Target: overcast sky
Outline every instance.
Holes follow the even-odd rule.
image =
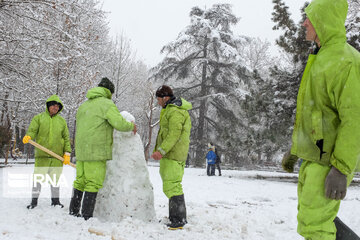
[[[233,6],[232,11],[236,16],[241,18],[240,21],[233,30],[234,34],[244,35],[266,39],[273,43],[280,33],[272,30],[273,23],[271,20],[271,13],[273,9],[273,4],[271,0],[105,0],[102,9],[109,12],[108,18],[110,25],[112,35],[124,33],[131,41],[133,49],[137,51],[137,57],[145,61],[149,66],[153,66],[160,62],[164,56],[160,54],[161,48],[168,43],[176,39],[177,35],[190,23],[189,13],[192,7],[197,6],[201,8],[209,8],[216,3],[229,3]],[[300,9],[305,1],[303,0],[286,0],[294,19],[298,22],[300,19]]]

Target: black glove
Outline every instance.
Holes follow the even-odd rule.
[[[326,178],[325,183],[325,194],[327,198],[338,200],[342,199],[346,196],[347,186],[347,179],[346,175],[342,174],[338,169],[333,166],[329,172]]]
[[[298,160],[298,157],[294,155],[292,155],[290,151],[289,151],[285,153],[282,160],[282,168],[286,171],[290,173],[292,173],[294,170],[294,166]]]

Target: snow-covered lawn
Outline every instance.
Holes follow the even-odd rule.
[[[206,176],[204,169],[186,168],[183,182],[188,216],[188,223],[183,230],[171,231],[164,226],[165,218],[168,214],[168,200],[162,192],[162,183],[156,166],[149,166],[150,179],[154,188],[155,207],[157,218],[160,222],[146,223],[139,220],[128,218],[119,222],[101,222],[95,217],[88,221],[68,215],[69,198],[62,198],[61,202],[65,205],[64,209],[51,207],[47,193],[43,192],[39,200],[39,206],[32,210],[27,210],[26,205],[30,203],[30,198],[6,198],[1,189],[0,204],[0,239],[26,240],[33,239],[42,239],[46,240],[59,239],[114,239],[123,240],[164,239],[209,240],[238,239],[255,240],[302,239],[296,232],[297,220],[296,222],[297,207],[296,184],[285,180],[273,181],[265,179],[259,181],[257,176],[271,177],[296,176],[295,174],[288,174],[253,171],[241,171],[223,170],[223,176]],[[340,209],[339,217],[360,236],[360,186],[351,186]],[[102,232],[106,236],[99,236],[89,233],[89,229]],[[5,168],[0,168],[0,176],[1,186],[3,186],[3,173]],[[64,171],[74,171],[69,167],[64,167]],[[32,169],[33,165],[26,165]]]

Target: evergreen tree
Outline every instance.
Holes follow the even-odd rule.
[[[208,9],[202,9],[198,7],[193,7],[190,13],[191,23],[179,35],[176,40],[165,46],[161,51],[167,55],[162,62],[152,70],[153,74],[152,78],[167,81],[174,81],[177,92],[187,97],[193,104],[194,109],[191,113],[193,122],[192,143],[192,148],[195,148],[196,166],[202,166],[207,142],[211,139],[217,139],[227,123],[217,121],[219,117],[229,119],[234,115],[232,111],[226,103],[230,95],[240,99],[243,94],[239,89],[242,89],[243,85],[237,75],[238,65],[240,61],[240,56],[236,47],[242,39],[234,37],[230,26],[237,24],[238,18],[232,13],[230,4],[216,4]]]
[[[347,34],[348,42],[351,45],[359,51],[360,51],[360,4],[360,0],[350,0],[349,3],[348,17],[346,23]]]
[[[307,3],[301,8],[302,14],[302,18],[297,25],[291,18],[288,9],[283,0],[273,0],[274,8],[272,20],[275,24],[272,30],[282,30],[283,34],[275,41],[282,51],[284,56],[289,56],[290,60],[287,66],[274,66],[270,69],[271,73],[272,85],[268,89],[272,94],[272,99],[267,98],[268,104],[274,108],[268,112],[267,119],[267,126],[265,131],[268,137],[274,144],[271,149],[272,153],[279,151],[286,151],[289,146],[294,119],[294,115],[296,106],[296,98],[302,75],[303,70],[304,70],[309,52],[316,46],[305,40],[305,29],[302,24],[306,17],[304,13],[304,8],[309,4]]]

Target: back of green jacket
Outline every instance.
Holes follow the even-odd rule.
[[[45,111],[33,117],[28,129],[26,135],[28,135],[39,144],[59,155],[63,156],[64,152],[71,152],[71,147],[69,137],[69,132],[66,121],[58,114],[63,110],[63,105],[60,99],[57,95],[52,95],[47,99],[46,103],[51,101],[55,101],[61,105],[58,113],[51,117],[47,108],[47,106]],[[52,158],[50,155],[36,148],[35,151],[35,158]]]
[[[346,43],[345,21],[347,13],[347,0],[314,0],[305,10],[307,16],[312,23],[320,40],[321,48],[317,55],[310,55],[301,82],[297,100],[297,110],[292,141],[291,153],[306,160],[326,165],[333,165],[343,173],[347,175],[355,171],[359,166],[360,146],[360,55],[358,51]]]
[[[114,103],[111,99],[111,93],[108,89],[101,87],[96,87],[89,90],[86,97],[89,98],[79,108],[76,115],[76,138],[75,145],[76,161],[89,161],[108,160],[112,159],[113,131],[114,128],[120,131],[132,131],[134,127],[134,124],[125,120]]]
[[[192,108],[192,104],[183,99],[175,99],[169,103],[166,107],[161,110],[160,119],[160,127],[157,138],[156,142],[155,151],[159,151],[163,156],[165,158],[178,161],[186,161],[189,149],[190,140],[191,124],[191,120],[188,111]]]

